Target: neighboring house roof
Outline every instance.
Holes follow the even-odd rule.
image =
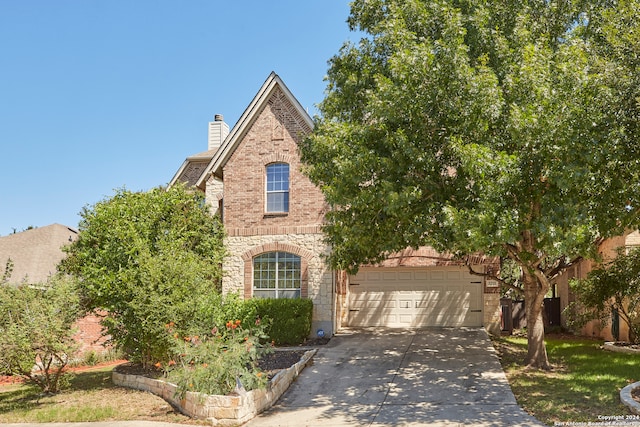
[[[313,120],[277,74],[273,71],[269,76],[226,138],[196,182],[197,187],[204,189],[206,181],[209,175],[213,174],[219,177],[223,175],[222,169],[253,124],[269,100],[273,91],[279,88],[294,108],[296,112],[309,127],[310,132],[313,127]]]
[[[6,236],[0,237],[0,276],[4,273],[6,264],[10,258],[13,263],[13,270],[8,282],[13,285],[25,282],[32,283],[43,283],[56,272],[57,265],[66,256],[61,247],[69,244],[77,238],[78,233],[75,229],[59,224],[53,224],[44,227],[36,228]]]

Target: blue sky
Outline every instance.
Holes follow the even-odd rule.
[[[271,71],[277,72],[305,108],[313,115],[326,87],[327,62],[347,40],[356,42],[360,37],[348,31],[349,0],[222,1],[218,0],[0,0],[0,194],[0,235],[56,223],[77,227],[80,209],[112,195],[115,189],[144,190],[168,183],[186,156],[207,150],[207,124],[215,114],[223,114],[226,122],[233,126]]]

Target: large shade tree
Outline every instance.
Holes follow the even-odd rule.
[[[520,267],[526,303],[528,343],[527,365],[548,369],[541,305],[554,277],[582,256],[593,254],[594,243],[636,224],[639,191],[638,96],[638,24],[640,17],[637,0],[610,1],[408,0],[354,0],[348,20],[351,29],[364,34],[358,44],[347,43],[329,62],[327,90],[313,134],[301,146],[307,174],[320,186],[332,208],[324,229],[334,249],[330,259],[335,266],[353,271],[362,263],[381,261],[387,253],[426,244],[459,255],[479,252],[509,258]]]

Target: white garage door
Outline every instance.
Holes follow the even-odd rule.
[[[356,276],[350,277],[349,314],[349,325],[355,327],[379,326],[392,327],[466,326],[477,327],[482,326],[482,286],[480,277],[469,274],[467,268],[453,267],[433,267],[420,269],[378,268],[362,268]]]

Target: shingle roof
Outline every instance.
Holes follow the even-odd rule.
[[[65,256],[62,247],[69,244],[77,238],[78,230],[59,224],[54,224],[25,231],[0,237],[0,276],[4,273],[8,258],[13,261],[13,271],[9,280],[10,284],[18,284],[23,282],[34,283],[41,283],[46,281],[48,277],[55,273],[57,265]]]

